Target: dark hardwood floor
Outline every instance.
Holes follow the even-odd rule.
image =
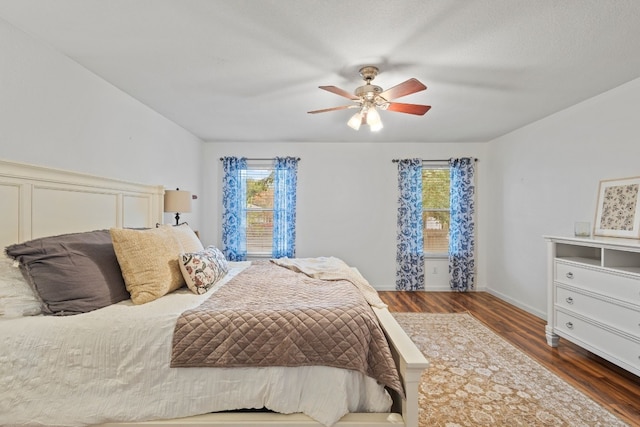
[[[392,312],[421,312],[444,313],[468,312],[491,329],[544,366],[584,393],[632,426],[640,426],[640,378],[577,346],[561,338],[558,348],[549,347],[546,343],[544,328],[545,321],[486,292],[461,293],[457,292],[379,292],[381,297]]]

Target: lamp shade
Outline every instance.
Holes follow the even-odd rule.
[[[186,213],[191,212],[191,195],[189,191],[186,191],[177,189],[175,190],[165,190],[164,201],[164,212]]]
[[[381,130],[383,127],[383,125],[379,114],[375,107],[373,107],[368,110],[367,115],[367,123],[370,127],[371,131],[375,132]]]
[[[363,116],[362,112],[358,111],[360,112],[355,113],[348,122],[348,126],[355,130],[359,130],[359,129],[361,125]]]

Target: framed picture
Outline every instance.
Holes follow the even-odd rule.
[[[640,239],[640,177],[629,178],[600,181],[599,186],[598,198],[596,215],[594,223],[594,235],[601,236],[619,237]]]

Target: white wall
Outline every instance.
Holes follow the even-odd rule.
[[[395,158],[446,159],[452,157],[470,156],[478,158],[478,193],[483,194],[485,145],[478,143],[439,144],[435,143],[279,143],[227,143],[211,142],[205,144],[204,154],[208,166],[204,168],[205,183],[203,199],[204,215],[209,221],[201,228],[205,244],[221,244],[221,190],[222,166],[219,158],[223,156],[243,156],[257,158],[280,156],[297,156],[301,158],[298,171],[297,252],[298,257],[325,256],[336,256],[357,267],[377,289],[395,289],[397,181],[397,165],[391,162]],[[448,288],[446,263],[439,262],[438,274],[434,275],[432,267],[427,267],[427,289]],[[482,286],[484,276],[482,256],[480,257],[478,284]],[[482,225],[484,213],[480,210],[478,222]],[[482,243],[482,226],[478,235]]]
[[[640,176],[640,78],[520,129],[491,142],[487,148],[487,179],[484,203],[489,205],[485,231],[486,245],[486,283],[491,292],[542,317],[546,318],[546,269],[545,246],[542,235],[573,235],[574,221],[589,221],[593,225],[596,207],[598,182],[605,179]]]
[[[202,141],[68,58],[1,20],[0,21],[0,141],[0,159],[15,161],[149,184],[159,184],[171,188],[180,187],[200,194]],[[198,227],[198,201],[194,203],[195,213],[183,215],[185,220]],[[165,222],[172,221],[171,215],[166,215]]]
[[[194,213],[182,216],[195,228],[199,228],[206,243],[220,244],[220,156],[272,157],[276,155],[301,156],[298,199],[298,256],[336,255],[359,267],[378,289],[394,288],[396,168],[391,158],[446,158],[454,156],[478,156],[478,285],[544,318],[546,314],[545,259],[543,234],[572,235],[574,221],[593,221],[598,180],[640,175],[640,119],[640,78],[486,144],[470,143],[429,144],[413,143],[282,143],[205,143],[56,51],[0,20],[0,158],[146,183],[189,189],[200,196],[194,203]],[[427,289],[446,287],[446,268],[443,263],[436,276],[427,267]]]

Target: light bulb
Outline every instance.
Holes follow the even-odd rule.
[[[370,125],[370,129],[372,132],[376,132],[381,130],[383,127],[383,126],[382,122],[378,122],[378,123],[374,125]]]
[[[366,119],[367,123],[370,127],[371,131],[378,131],[382,129],[383,125],[379,114],[375,108],[370,108],[367,113],[367,115]]]
[[[347,122],[348,126],[357,131],[360,127],[362,122],[362,113],[363,112],[359,111],[351,117],[351,119]]]

